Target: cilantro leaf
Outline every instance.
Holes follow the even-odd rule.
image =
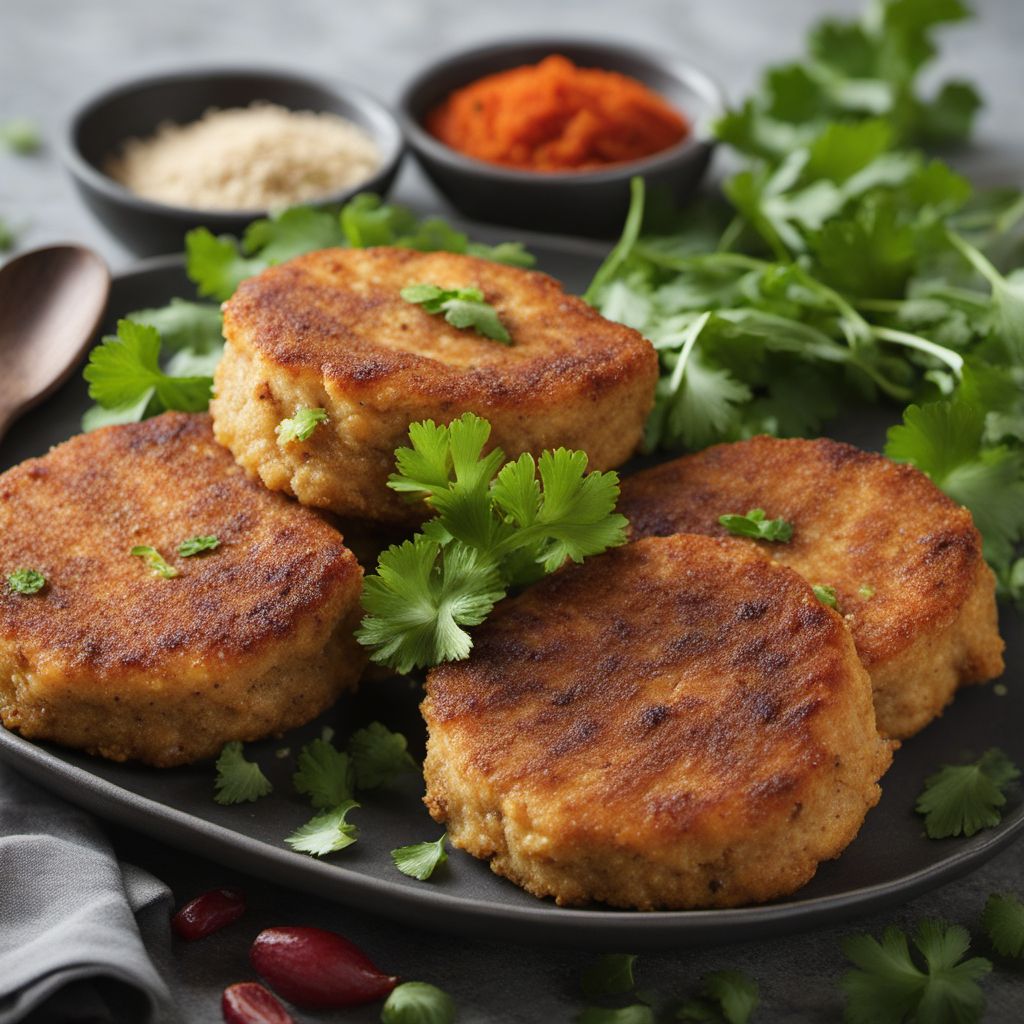
[[[1019,898],[1008,894],[991,894],[987,900],[982,917],[982,923],[994,947],[1001,955],[1020,958],[1024,956],[1024,905]]]
[[[207,376],[173,377],[163,372],[159,365],[161,340],[158,331],[153,327],[123,319],[118,322],[116,337],[106,337],[101,345],[93,349],[83,375],[89,383],[89,395],[105,409],[119,414],[131,410],[140,410],[149,415],[166,410],[201,411],[207,407],[212,389],[212,379]]]
[[[457,540],[443,547],[419,533],[413,540],[388,548],[380,557],[376,574],[365,578],[362,605],[367,613],[356,636],[360,643],[373,648],[370,660],[388,665],[401,673],[447,661],[465,659],[472,647],[471,637],[462,627],[480,624],[506,592],[497,569],[487,557]]]
[[[392,990],[381,1010],[381,1024],[453,1024],[456,1018],[456,1006],[451,997],[435,986],[421,982],[404,982]]]
[[[291,443],[308,441],[320,423],[327,422],[328,418],[326,411],[322,408],[299,408],[292,417],[282,420],[275,429],[278,444],[283,447]]]
[[[285,841],[293,850],[319,857],[344,849],[356,842],[358,837],[358,827],[346,821],[347,814],[361,805],[353,800],[346,800],[342,804],[318,814],[307,823],[294,831]]]
[[[346,245],[346,238],[336,213],[307,206],[295,206],[275,213],[270,218],[257,220],[249,224],[242,238],[242,251],[250,256],[258,253],[259,259],[269,265],[280,263],[307,252]]]
[[[522,242],[505,242],[494,245],[489,245],[481,243],[467,242],[466,254],[479,257],[490,261],[523,268],[529,268],[535,265],[536,259],[525,247]]]
[[[434,842],[425,842],[402,847],[391,851],[391,856],[395,865],[403,874],[423,881],[428,880],[436,869],[447,861],[448,855],[444,848],[447,835]]]
[[[475,287],[447,289],[431,284],[415,284],[404,287],[400,293],[402,298],[409,303],[422,305],[426,312],[433,314],[443,313],[446,322],[459,329],[472,328],[484,336],[511,345],[511,337],[499,318],[496,310],[484,300],[484,293]]]
[[[584,970],[581,979],[581,983],[584,994],[592,1000],[607,996],[623,995],[633,990],[635,986],[633,970],[637,956],[630,954],[606,954],[601,956]]]
[[[577,1018],[578,1024],[655,1024],[655,1017],[652,1008],[644,1004],[634,1004],[625,1007],[614,1009],[595,1007],[589,1007],[582,1011]]]
[[[926,920],[919,924],[914,934],[914,945],[924,961],[923,969],[911,954],[906,934],[894,926],[886,929],[880,942],[866,934],[848,937],[843,944],[844,952],[857,968],[845,974],[840,983],[847,996],[845,1019],[849,1024],[899,1024],[909,1018],[934,1024],[972,1024],[980,1019],[986,1002],[978,982],[993,968],[988,960],[979,957],[963,960],[969,946],[969,936],[964,928]]]
[[[169,564],[157,549],[151,546],[139,545],[132,547],[129,552],[132,556],[142,558],[152,573],[165,579],[171,579],[180,575],[179,571]]]
[[[1020,777],[1020,770],[999,749],[991,749],[975,762],[964,765],[947,765],[925,780],[925,784],[916,804],[916,811],[924,816],[926,832],[933,839],[955,836],[972,836],[982,829],[998,825],[1002,815],[1001,809],[1006,803],[1005,791],[1010,783]]]
[[[7,576],[8,587],[11,592],[29,596],[37,593],[46,585],[46,579],[44,575],[36,570],[28,568],[22,568],[14,571]]]
[[[702,991],[700,996],[685,1002],[676,1015],[678,1020],[709,1022],[713,1024],[747,1024],[760,1001],[759,988],[756,981],[739,971],[725,970],[711,973],[702,979]]]
[[[793,534],[793,525],[781,518],[767,519],[763,508],[752,508],[745,515],[733,514],[724,514],[719,517],[719,523],[732,534],[775,542],[789,542]]]
[[[356,786],[361,789],[371,789],[390,783],[398,774],[418,767],[407,749],[407,741],[404,735],[387,729],[382,723],[375,721],[353,733],[348,742],[348,752],[352,762]]]
[[[836,591],[833,586],[821,584],[814,584],[812,587],[815,597],[823,604],[832,608],[837,609],[838,603]]]
[[[298,792],[309,796],[312,806],[319,809],[335,807],[353,799],[354,773],[350,757],[347,753],[340,752],[327,740],[318,738],[303,746],[297,758],[297,770],[293,775],[293,785]]]
[[[219,307],[210,303],[189,301],[179,298],[172,298],[167,306],[137,310],[128,314],[126,320],[155,328],[159,334],[161,342],[173,351],[187,350],[199,355],[218,355],[223,351],[222,320]]]
[[[41,146],[41,138],[36,124],[25,117],[0,122],[0,145],[18,155],[29,155],[38,151]]]
[[[245,257],[239,250],[237,241],[229,235],[214,236],[205,226],[189,230],[185,237],[187,275],[196,285],[200,295],[222,301],[229,299],[241,281],[260,272],[268,266],[267,261],[257,257]]]
[[[216,762],[215,801],[220,804],[225,805],[254,801],[272,792],[273,787],[256,763],[245,760],[242,742],[234,741],[225,744]]]
[[[217,536],[211,535],[200,535],[188,539],[180,543],[177,550],[180,557],[192,557],[204,552],[215,550],[220,546],[221,542]]]

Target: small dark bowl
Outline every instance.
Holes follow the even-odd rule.
[[[404,151],[402,132],[395,118],[382,104],[353,85],[328,83],[286,72],[242,68],[233,70],[196,70],[137,79],[112,88],[86,101],[70,116],[64,138],[63,157],[80,194],[105,228],[137,254],[148,255],[182,249],[184,232],[201,225],[215,232],[241,233],[249,222],[269,213],[263,209],[232,211],[198,209],[167,204],[140,197],[110,177],[103,167],[127,139],[150,137],[164,121],[187,125],[212,108],[245,107],[255,101],[267,101],[290,109],[336,113],[369,131],[381,151],[381,165],[374,175],[358,185],[323,197],[310,204],[320,206],[343,202],[363,190],[385,194],[393,182]]]
[[[691,199],[707,168],[713,145],[710,125],[725,109],[723,92],[707,75],[673,56],[610,42],[582,38],[534,37],[479,47],[451,55],[427,67],[405,87],[397,109],[410,147],[437,188],[466,216],[495,223],[552,232],[608,237],[618,234],[629,205],[629,178],[640,174],[652,190],[665,191],[678,206]],[[423,128],[426,114],[455,90],[489,74],[537,61],[557,52],[579,65],[620,72],[643,82],[686,116],[692,130],[679,144],[649,157],[596,170],[537,172],[514,169],[474,159],[447,146]]]

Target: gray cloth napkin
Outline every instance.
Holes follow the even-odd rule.
[[[171,894],[164,884],[142,870],[117,861],[108,841],[90,816],[29,784],[4,765],[0,765],[0,1024],[30,1021],[34,1024],[171,1024],[178,1021],[167,986],[154,966],[146,947],[163,952],[170,944],[168,916]]]

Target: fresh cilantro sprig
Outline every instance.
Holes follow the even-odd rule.
[[[448,856],[444,848],[447,837],[446,833],[436,841],[419,843],[398,848],[391,851],[392,860],[398,870],[404,874],[422,881],[428,880],[437,868],[447,862]]]
[[[715,1024],[748,1024],[760,1002],[759,987],[756,981],[738,970],[724,970],[710,973],[702,979],[700,995],[684,1002],[675,1015],[677,1020]]]
[[[996,951],[1004,956],[1020,958],[1024,956],[1024,904],[1018,897],[1008,894],[992,894],[987,900],[982,917],[982,923]]]
[[[297,769],[293,776],[293,784],[297,792],[308,796],[313,808],[324,809],[342,805],[353,798],[355,780],[353,767],[348,754],[337,750],[330,742],[319,737],[303,747],[298,756]]]
[[[172,579],[180,575],[179,571],[168,563],[161,553],[154,547],[147,545],[137,545],[130,548],[130,556],[141,558],[153,575],[166,579]]]
[[[292,417],[282,420],[275,429],[278,443],[282,447],[295,442],[305,442],[311,437],[319,424],[327,422],[328,418],[326,411],[322,408],[299,408]]]
[[[361,806],[353,800],[347,800],[339,805],[317,815],[286,838],[285,842],[295,851],[321,857],[346,848],[357,841],[359,831],[357,826],[347,821],[347,814]]]
[[[258,764],[247,760],[244,756],[242,743],[237,741],[226,743],[216,763],[215,799],[218,804],[227,805],[254,801],[272,792],[273,786],[263,773]]]
[[[471,328],[488,338],[511,345],[512,339],[493,306],[485,301],[484,293],[477,287],[446,289],[434,284],[422,283],[405,286],[400,292],[401,298],[412,304],[420,305],[430,314],[443,314],[446,322],[459,329]]]
[[[356,787],[360,789],[374,789],[386,785],[405,772],[417,769],[417,764],[408,751],[408,742],[404,735],[390,730],[381,723],[376,721],[355,731],[349,738],[347,749],[352,763]]]
[[[719,517],[719,523],[734,535],[775,542],[787,543],[792,539],[793,531],[792,524],[781,518],[767,519],[763,508],[752,508],[745,515],[735,514],[724,514]]]
[[[815,596],[822,604],[834,609],[838,609],[838,600],[836,591],[834,587],[830,585],[820,584],[815,584],[811,587]]]
[[[612,472],[586,472],[587,455],[562,449],[544,452],[537,461],[527,453],[508,463],[499,448],[483,454],[491,431],[488,422],[468,412],[448,426],[427,421],[410,426],[411,447],[396,450],[396,473],[389,478],[390,488],[426,503],[436,516],[413,539],[391,547],[380,556],[377,572],[365,579],[363,597],[365,616],[356,638],[372,650],[371,659],[402,672],[468,657],[473,643],[465,627],[480,624],[511,586],[528,583],[561,567],[567,560],[578,561],[625,542],[626,518],[613,512],[618,495],[618,476]]]
[[[1020,777],[1020,770],[999,749],[991,749],[975,762],[962,765],[947,765],[925,780],[924,788],[916,803],[916,809],[924,818],[927,835],[933,839],[957,836],[972,836],[982,829],[996,826],[1000,823],[1008,785]]]
[[[30,596],[39,592],[46,584],[46,577],[37,570],[29,568],[21,568],[14,571],[7,576],[7,581],[10,592],[26,596]]]
[[[921,959],[913,957],[905,933],[893,925],[886,929],[880,942],[867,934],[852,936],[843,941],[843,950],[857,968],[844,975],[840,983],[847,996],[845,1019],[848,1024],[898,1024],[911,1020],[940,1024],[971,1024],[981,1019],[986,999],[978,982],[993,969],[991,962],[981,957],[964,959],[971,941],[965,928],[925,919],[914,931],[913,944]]]
[[[392,990],[382,1008],[380,1018],[381,1024],[453,1024],[456,1019],[456,1005],[451,997],[436,986],[427,983],[414,981],[402,983]]]
[[[198,535],[181,542],[176,550],[180,557],[193,557],[202,553],[215,550],[221,545],[220,539],[214,535]]]

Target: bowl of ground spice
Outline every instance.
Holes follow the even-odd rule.
[[[339,204],[364,190],[385,194],[392,184],[403,154],[403,137],[396,119],[381,103],[355,87],[284,72],[215,69],[163,75],[127,82],[87,100],[70,117],[65,135],[64,159],[81,195],[106,228],[139,255],[181,250],[185,231],[201,225],[217,232],[240,233],[252,220],[298,203],[319,206]]]
[[[708,166],[713,144],[711,125],[724,111],[724,96],[709,76],[674,56],[610,42],[581,39],[544,37],[509,41],[458,52],[425,68],[406,86],[397,109],[410,147],[437,188],[463,213],[476,219],[538,230],[609,237],[619,232],[629,201],[629,181],[635,174],[644,178],[652,195],[664,194],[676,206],[691,199]]]

